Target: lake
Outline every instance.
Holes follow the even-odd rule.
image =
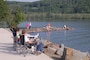
[[[82,22],[49,22],[51,25],[51,26],[56,27],[63,27],[63,25],[68,25],[66,26],[74,28],[74,30],[72,30],[64,31],[66,30],[62,31],[58,31],[44,32],[38,32],[40,33],[40,37],[43,39],[48,40],[54,43],[61,44],[62,43],[66,46],[76,49],[82,51],[88,51],[90,54],[90,22],[84,22],[86,21]],[[32,23],[32,27],[42,27],[48,24],[48,22],[31,22]],[[22,22],[24,23],[21,23],[17,26],[25,28],[27,26],[25,26],[27,22]]]

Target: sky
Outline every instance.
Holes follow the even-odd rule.
[[[29,2],[40,1],[38,0],[6,0],[9,1],[14,1],[25,2]]]

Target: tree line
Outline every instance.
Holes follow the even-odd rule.
[[[48,21],[46,20],[54,21],[64,19],[69,19],[67,20],[72,19],[90,19],[90,13],[89,15],[90,11],[90,3],[89,5],[90,0],[39,0],[41,1],[31,2],[9,2],[11,1],[7,2],[7,3],[11,10],[12,10],[18,7],[26,14],[26,20],[35,21]]]
[[[82,19],[80,20],[84,19],[82,20],[86,19],[84,20],[88,19],[86,20],[90,19],[90,3],[89,5],[90,0],[42,0],[34,2],[15,2],[14,0],[14,2],[2,0],[0,0],[0,21],[7,21],[7,23],[9,26],[16,25],[22,21],[24,20],[35,21],[59,21],[63,20],[61,21],[69,20],[71,21],[73,19]]]
[[[24,20],[25,16],[24,14],[18,7],[13,10],[10,10],[12,9],[8,7],[10,6],[8,6],[6,1],[4,0],[0,0],[0,24],[1,22],[0,27],[2,24],[5,25],[2,23],[6,23],[4,24],[8,25],[8,27],[14,26],[18,26],[16,25],[18,24],[22,21]]]
[[[79,13],[90,13],[90,2],[89,4],[90,0],[39,0],[41,1],[31,2],[8,2],[8,4],[9,6],[14,8],[18,6],[19,7],[25,12],[27,13],[34,12],[48,12],[57,13],[66,14]]]

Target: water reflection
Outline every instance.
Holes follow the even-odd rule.
[[[64,38],[66,41],[66,33],[67,31],[65,29],[64,34]]]
[[[50,34],[51,36],[51,32],[49,31],[47,32],[46,33],[47,40],[51,41]]]

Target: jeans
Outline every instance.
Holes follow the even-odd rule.
[[[39,43],[37,46],[36,51],[43,51],[43,44],[44,43],[40,42]]]

